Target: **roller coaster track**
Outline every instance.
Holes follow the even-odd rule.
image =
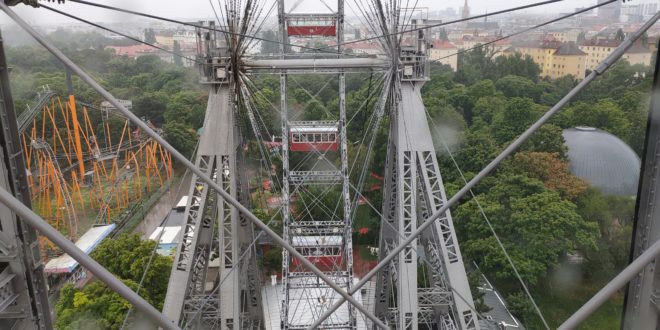
[[[51,100],[56,94],[55,92],[51,91],[48,85],[42,86],[42,91],[39,91],[37,95],[33,101],[33,105],[28,105],[25,110],[17,118],[19,133],[23,133],[38,113],[42,111],[47,102]]]

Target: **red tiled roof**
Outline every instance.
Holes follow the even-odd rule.
[[[453,49],[457,48],[456,46],[449,41],[447,40],[433,40],[433,48],[438,49]]]
[[[154,52],[155,49],[151,46],[140,44],[141,45],[123,46],[109,46],[105,48],[109,48],[114,49],[117,55],[126,55],[130,57],[134,57],[140,54],[149,53]]]

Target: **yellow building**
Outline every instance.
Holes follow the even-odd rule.
[[[608,56],[615,49],[619,46],[621,42],[613,39],[601,39],[599,40],[589,40],[584,42],[580,47],[581,50],[587,54],[587,61],[586,65],[588,70],[592,70]],[[652,54],[651,50],[638,45],[634,45],[622,56],[631,64],[639,64],[649,66],[651,65]]]
[[[585,75],[585,70],[586,54],[580,50],[574,42],[563,43],[556,41],[548,41],[544,42],[538,42],[522,44],[511,47],[503,52],[508,55],[519,53],[524,56],[528,54],[537,65],[542,69],[541,76],[556,79],[567,75],[571,75],[579,80],[584,79]]]
[[[174,39],[172,35],[160,35],[160,34],[155,36],[156,40],[157,43],[165,46],[171,49],[173,47]]]
[[[458,49],[455,45],[450,42],[446,40],[434,40],[432,44],[433,46],[430,50],[429,59],[443,64],[449,65],[453,71],[457,70],[458,57],[456,54]]]
[[[562,29],[547,31],[546,35],[553,38],[555,40],[562,42],[577,42],[579,35],[582,31],[579,29],[569,28],[571,29]]]
[[[461,50],[470,49],[474,48],[479,45],[483,45],[489,43],[488,47],[492,50],[494,58],[503,54],[501,53],[512,45],[508,39],[494,41],[499,38],[495,36],[469,36],[465,35],[459,40],[453,41],[454,45]]]

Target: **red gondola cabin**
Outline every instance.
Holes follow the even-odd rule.
[[[322,36],[329,37],[337,35],[337,29],[336,18],[332,16],[310,15],[304,15],[296,16],[292,15],[287,18],[287,32],[289,36]]]
[[[289,137],[290,151],[296,151],[305,152],[318,151],[322,152],[338,150],[338,123],[336,122],[321,121],[311,122],[292,122],[290,125],[290,135]]]

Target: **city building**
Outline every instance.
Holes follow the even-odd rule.
[[[469,17],[470,15],[470,10],[468,4],[468,0],[465,0],[464,5],[461,9],[460,7],[461,17],[464,19]]]
[[[626,3],[621,6],[621,14],[620,18],[621,22],[633,23],[637,22],[641,22],[654,14],[658,11],[658,4],[657,0],[649,0],[645,1],[637,1],[630,3]]]
[[[358,42],[346,44],[344,48],[351,51],[355,54],[376,55],[382,53],[382,49],[381,45],[376,42],[363,41],[365,42]]]
[[[508,55],[519,53],[523,55],[529,55],[535,63],[537,63],[542,70],[541,76],[556,79],[567,75],[571,75],[577,79],[584,79],[585,75],[585,65],[587,54],[582,51],[578,48],[577,44],[572,42],[564,43],[557,41],[536,41],[534,42],[526,42],[515,45],[505,50],[503,54]]]
[[[458,50],[456,46],[447,40],[433,40],[432,47],[430,50],[429,59],[443,64],[449,65],[453,71],[457,71],[458,56],[455,55]]]
[[[578,42],[578,39],[583,30],[575,28],[566,28],[562,29],[551,30],[547,32],[547,36],[552,37],[552,39],[562,42]]]
[[[620,1],[617,1],[604,5],[598,8],[598,17],[602,22],[606,22],[610,23],[614,22],[618,22],[621,14],[622,2]],[[598,0],[598,4],[603,4],[608,2],[608,0]]]
[[[586,63],[586,69],[592,70],[620,45],[621,41],[613,39],[592,39],[586,41],[579,46],[580,50],[587,54]],[[632,47],[624,54],[623,59],[627,60],[630,64],[639,64],[647,66],[652,64],[652,51],[649,49],[637,44]]]
[[[157,43],[165,46],[171,49],[173,46],[174,41],[173,34],[172,32],[168,31],[159,31],[155,36],[156,41]]]
[[[483,45],[487,43],[494,42],[488,45],[492,50],[494,54],[494,57],[500,56],[504,50],[508,49],[511,45],[511,41],[509,39],[505,39],[496,41],[494,40],[498,38],[495,36],[478,36],[466,35],[458,40],[452,42],[456,47],[462,50],[465,49],[470,49],[475,47],[480,44]]]

